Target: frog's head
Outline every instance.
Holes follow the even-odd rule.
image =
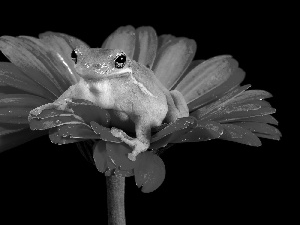
[[[126,55],[124,51],[116,49],[89,48],[85,46],[80,46],[71,52],[71,56],[75,64],[75,69],[78,75],[86,79],[96,79],[103,78],[115,75],[120,75],[130,73],[132,73],[131,65],[131,61]]]

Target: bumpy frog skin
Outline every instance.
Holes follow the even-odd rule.
[[[92,102],[96,105],[102,108],[115,110],[121,120],[132,120],[135,125],[136,138],[129,137],[124,131],[116,128],[111,128],[111,132],[115,137],[119,138],[133,148],[132,152],[127,155],[130,160],[135,161],[137,155],[142,152],[146,151],[150,146],[151,128],[161,125],[163,121],[172,122],[181,117],[185,117],[189,115],[187,106],[183,97],[178,91],[169,92],[159,81],[151,70],[144,66],[127,57],[123,51],[115,49],[114,50],[97,48],[93,49],[84,46],[80,46],[71,54],[75,63],[74,67],[76,71],[81,78],[79,82],[71,87],[61,96],[54,102],[60,103],[72,98],[84,99]]]

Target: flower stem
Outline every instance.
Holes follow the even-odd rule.
[[[116,176],[112,175],[114,176],[107,176],[106,178],[107,192],[107,197],[108,217],[108,225],[124,225],[126,224],[125,215],[124,192],[125,194],[125,177],[120,176]]]

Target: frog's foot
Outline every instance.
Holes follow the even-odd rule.
[[[130,137],[123,131],[119,129],[115,128],[111,128],[111,132],[113,136],[119,138],[124,142],[130,146],[133,150],[132,152],[128,154],[128,158],[132,161],[135,161],[138,154],[147,150],[149,146],[149,145],[140,141],[139,139]]]

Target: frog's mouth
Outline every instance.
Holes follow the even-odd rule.
[[[132,74],[132,69],[130,68],[125,68],[123,69],[115,69],[114,74],[117,74],[115,75],[120,74],[126,74],[127,73]]]

